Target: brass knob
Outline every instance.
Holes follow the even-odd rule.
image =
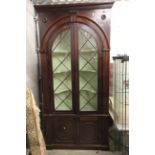
[[[102,20],[105,20],[106,19],[106,15],[103,14],[101,17]]]
[[[66,128],[67,127],[63,126],[63,130],[66,130]]]

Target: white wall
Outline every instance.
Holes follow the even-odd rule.
[[[29,0],[27,0],[26,16],[27,20],[26,27],[26,59],[26,78],[27,82],[31,89],[33,93],[37,104],[39,104],[39,100],[38,85],[38,80],[37,61],[36,45],[35,34],[35,29],[34,16],[34,9],[31,1]]]
[[[129,19],[129,1],[118,1],[116,2],[115,2],[112,8],[111,17],[111,35],[110,40],[111,52],[111,56],[115,56],[119,54],[129,54],[129,44],[128,40],[129,41],[128,37],[130,29],[131,21]]]

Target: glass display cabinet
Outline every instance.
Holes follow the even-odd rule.
[[[112,83],[113,89],[112,94],[110,97],[110,102],[109,111],[112,117],[114,124],[113,128],[111,128],[111,132],[113,129],[113,133],[115,130],[115,134],[111,136],[115,144],[119,149],[123,151],[123,155],[127,155],[128,154],[129,136],[129,56],[125,55],[120,55],[118,56],[113,57],[113,65],[112,69],[113,75],[113,85]]]
[[[57,148],[74,149],[102,149],[107,150],[109,147],[108,143],[109,111],[109,53],[110,49],[109,45],[110,33],[110,13],[113,2],[104,2],[100,3],[52,5],[35,5],[36,13],[37,14],[36,21],[39,28],[38,30],[39,34],[39,54],[41,87],[42,105],[42,127],[46,142],[47,149]]]

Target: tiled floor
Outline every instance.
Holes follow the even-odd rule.
[[[47,153],[47,155],[121,155],[121,153],[119,152],[103,151],[91,150],[48,150]]]
[[[114,152],[110,151],[103,151],[97,150],[99,151],[95,150],[47,150],[46,155],[122,155],[122,153],[117,151]],[[28,155],[29,150],[27,150],[27,154],[25,155]]]

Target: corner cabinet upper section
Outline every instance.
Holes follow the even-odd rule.
[[[108,42],[109,42],[110,38],[110,22],[111,8],[113,4],[114,3],[102,3],[100,4],[78,4],[54,5],[56,6],[50,5],[35,5],[35,7],[37,15],[39,27],[39,32],[38,30],[40,43],[46,38],[43,37],[47,36],[47,34],[54,25],[58,27],[59,26],[55,24],[65,18],[66,18],[66,23],[70,23],[86,21],[85,22],[86,25],[87,21],[91,24],[97,25],[101,31],[103,31]],[[42,46],[42,45],[43,44],[39,45]]]

